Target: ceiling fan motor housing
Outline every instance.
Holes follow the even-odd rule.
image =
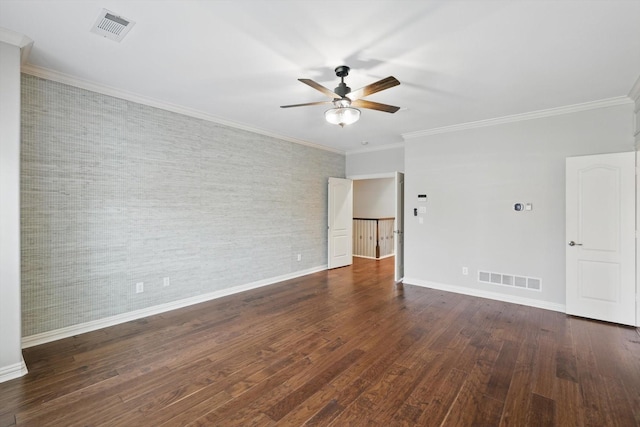
[[[345,96],[352,91],[344,82],[344,77],[348,76],[350,69],[351,68],[345,65],[342,65],[335,68],[336,76],[341,78],[341,83],[335,88],[334,92],[342,97],[346,97]]]
[[[339,95],[342,97],[344,97],[351,92],[351,88],[350,88],[343,82],[341,82],[334,90],[335,94]]]

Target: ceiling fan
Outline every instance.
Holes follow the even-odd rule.
[[[335,73],[341,80],[338,86],[333,91],[325,87],[310,79],[297,79],[301,82],[315,89],[332,98],[333,100],[281,106],[281,108],[286,108],[327,104],[332,104],[335,106],[325,112],[325,118],[329,123],[336,124],[342,127],[349,124],[355,123],[360,117],[360,111],[356,107],[371,109],[390,113],[394,113],[400,109],[400,107],[364,100],[362,98],[380,91],[399,85],[400,83],[395,77],[391,76],[353,91],[344,83],[344,78],[349,75],[350,67],[342,65],[335,68]]]

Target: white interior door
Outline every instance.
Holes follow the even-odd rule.
[[[567,158],[566,166],[566,309],[569,314],[629,325],[635,325],[635,205],[635,153],[617,153],[612,154]]]
[[[353,261],[352,250],[353,204],[353,185],[352,180],[337,178],[329,178],[328,189],[328,269],[351,265]]]
[[[395,262],[395,271],[394,276],[396,283],[402,280],[404,276],[404,174],[400,172],[395,172],[395,184],[396,188],[395,195],[395,228],[394,232],[395,236],[394,242]]]

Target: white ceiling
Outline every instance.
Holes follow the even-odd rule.
[[[624,96],[628,94],[640,74],[640,0],[473,1],[241,0],[161,0],[76,0],[0,0],[0,27],[26,35],[35,41],[27,66],[45,69],[144,98],[169,104],[278,136],[318,144],[346,152],[361,149],[363,140],[372,148],[402,142],[404,134],[470,122]],[[346,82],[353,90],[393,74],[402,84],[366,99],[403,107],[396,115],[364,109],[359,123],[343,128],[324,122],[324,106],[281,109],[280,105],[328,100],[324,95],[296,80],[308,77],[333,90],[338,82],[333,70],[343,63],[353,68]],[[120,44],[89,32],[102,7],[137,23]]]

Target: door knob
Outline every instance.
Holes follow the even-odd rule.
[[[570,241],[569,244],[569,246],[581,246],[584,244],[576,243],[574,241]]]

